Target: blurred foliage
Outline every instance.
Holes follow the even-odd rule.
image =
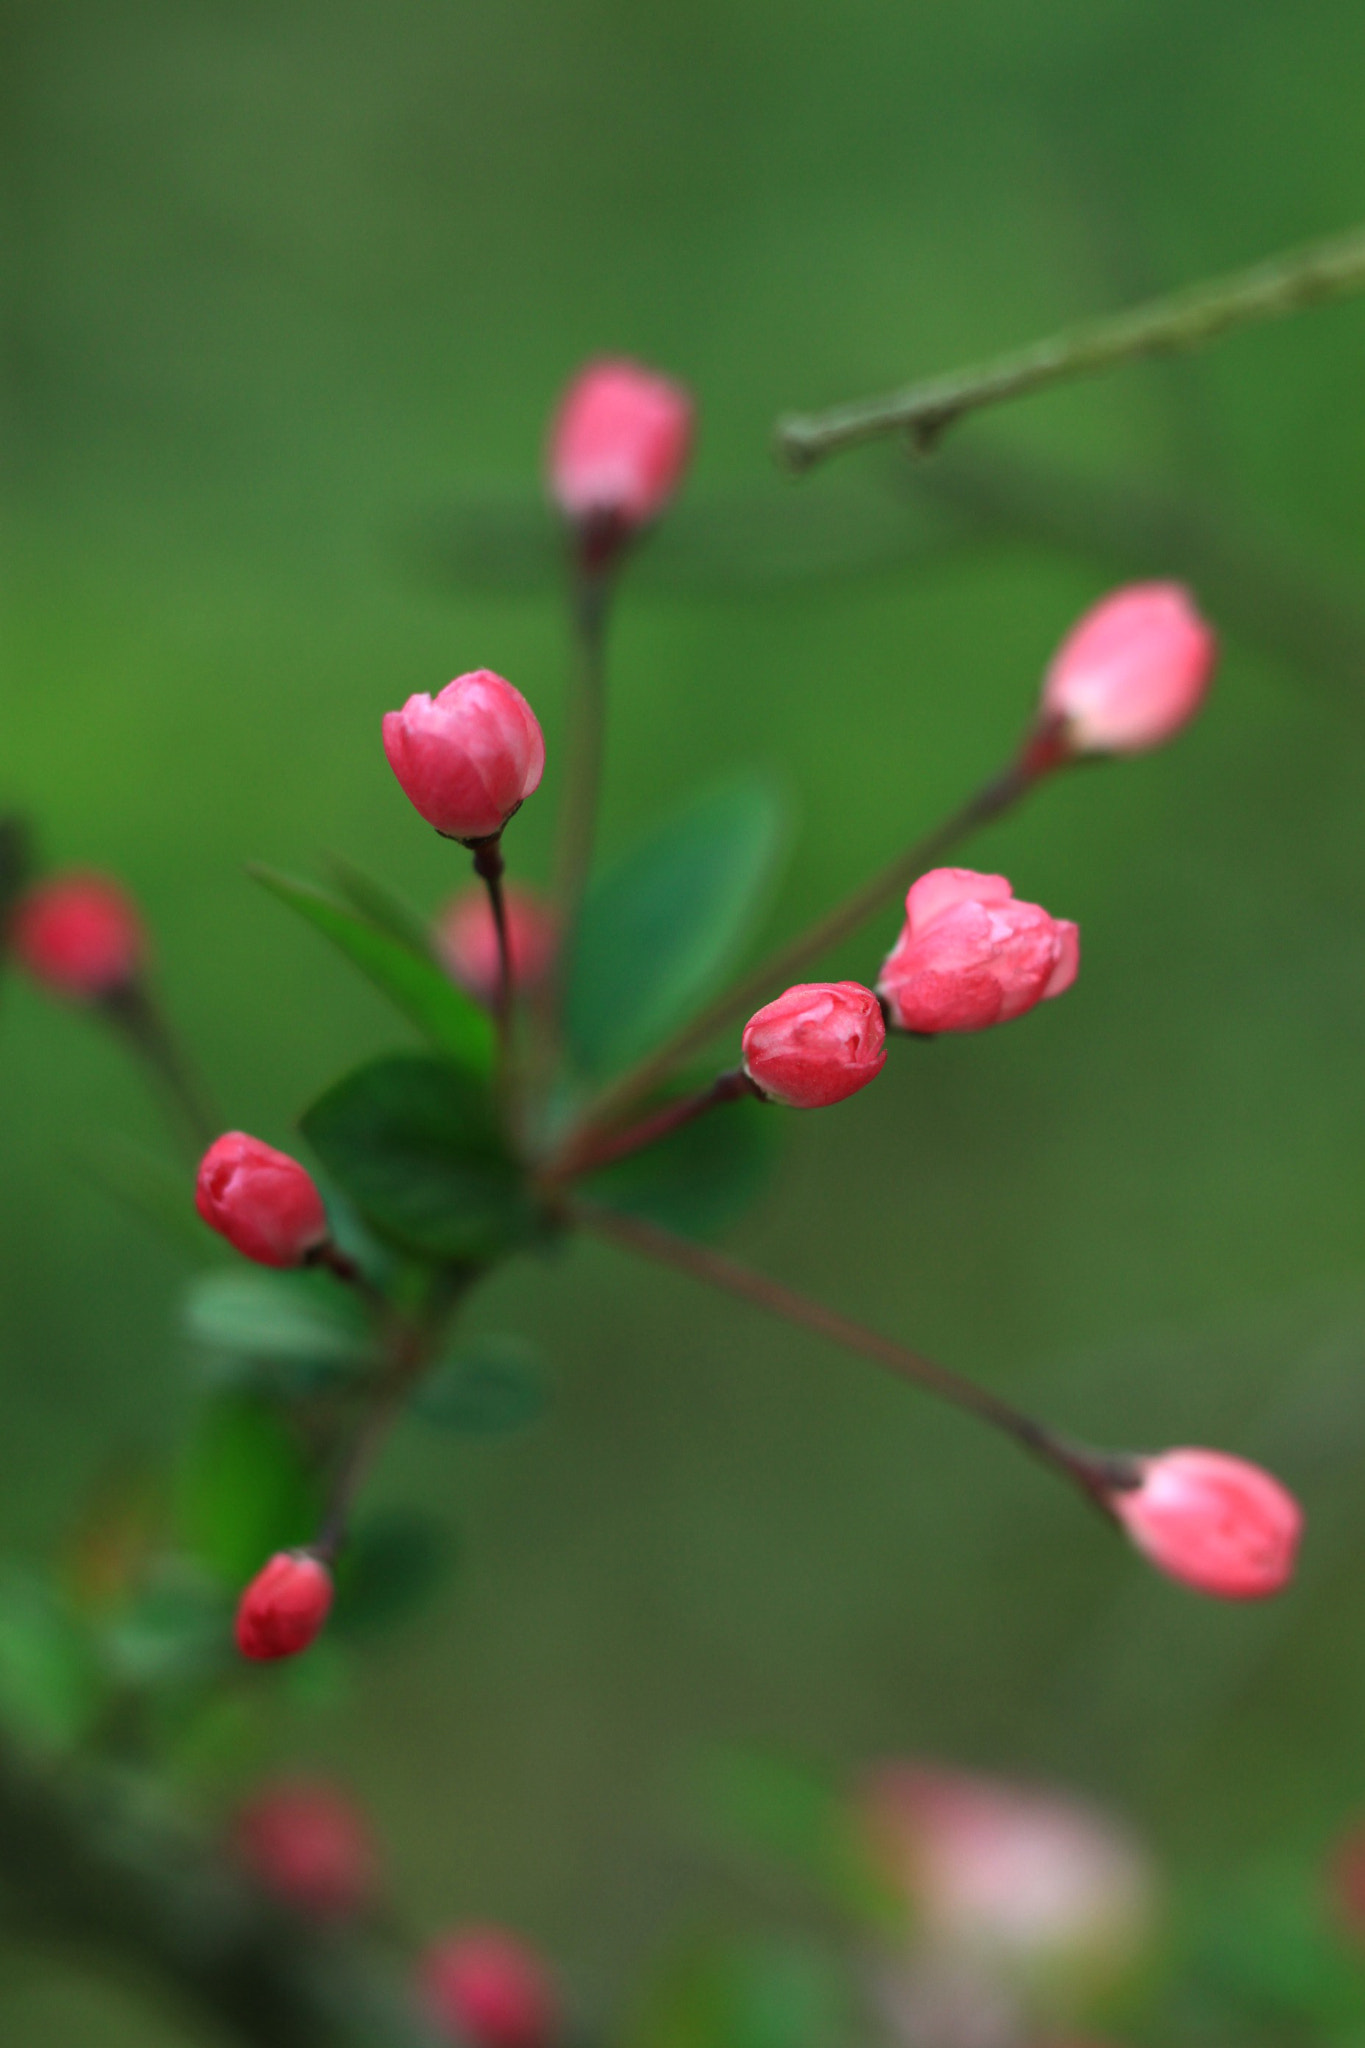
[[[165,991],[231,1118],[277,1141],[335,1071],[393,1045],[391,1018],[241,878],[248,859],[304,871],[336,844],[428,912],[464,875],[413,823],[379,756],[381,711],[477,662],[509,673],[546,717],[546,797],[516,821],[515,867],[543,870],[555,792],[564,631],[529,524],[545,412],[565,373],[591,349],[630,348],[696,385],[704,439],[677,535],[643,551],[615,631],[607,861],[719,774],[758,767],[798,795],[798,831],[769,936],[826,902],[995,765],[1059,633],[1108,578],[1160,569],[1206,583],[1229,643],[1211,710],[1174,751],[1060,787],[972,853],[1085,928],[1085,966],[1074,997],[986,1043],[902,1047],[875,1095],[792,1131],[778,1193],[743,1230],[754,1259],[1023,1396],[1092,1437],[1216,1440],[1271,1461],[1306,1498],[1311,1529],[1300,1590],[1273,1610],[1217,1613],[1147,1579],[1044,1478],[849,1360],[591,1248],[521,1261],[474,1303],[473,1322],[545,1338],[562,1390],[540,1428],[491,1447],[408,1429],[380,1473],[377,1497],[454,1513],[469,1541],[459,1599],[380,1645],[307,1736],[382,1812],[415,1917],[507,1916],[566,1957],[585,2013],[601,2015],[700,1880],[668,1847],[667,1771],[708,1739],[780,1741],[841,1762],[902,1750],[1070,1779],[1129,1810],[1188,1882],[1243,1914],[1229,1873],[1274,1851],[1301,1869],[1364,1795],[1362,1574],[1365,898],[1359,645],[1364,308],[1351,305],[1031,405],[961,437],[995,495],[945,467],[902,516],[884,463],[779,486],[765,467],[774,413],[883,387],[1365,214],[1358,126],[1365,18],[1345,0],[1101,0],[684,4],[251,6],[244,0],[5,0],[0,12],[5,447],[4,807],[33,814],[46,858],[119,870],[155,919]],[[167,1446],[201,1399],[173,1321],[183,1259],[110,1198],[88,1149],[156,1145],[154,1117],[110,1045],[5,977],[0,1204],[1,1534],[22,1557],[49,1543],[115,1448]],[[43,1976],[0,1979],[3,2024],[35,2048],[180,2039],[140,2004]],[[0,1631],[1,1682],[80,1724],[31,1587]],[[1226,1947],[1261,1954],[1252,1906],[1203,1967],[1226,2014]],[[1245,2030],[1294,2036],[1270,1962]],[[866,975],[892,922],[830,965]]]

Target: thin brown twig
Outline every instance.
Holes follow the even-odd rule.
[[[653,1223],[574,1196],[567,1205],[570,1218],[622,1248],[686,1274],[850,1350],[1006,1434],[1030,1454],[1060,1472],[1103,1508],[1111,1491],[1136,1482],[1132,1461],[1119,1455],[1092,1450],[1058,1434],[993,1393],[919,1353],[747,1267],[711,1247],[680,1236]]]

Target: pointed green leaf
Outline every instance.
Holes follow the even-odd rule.
[[[423,1384],[412,1405],[414,1413],[434,1425],[460,1433],[486,1435],[507,1433],[528,1425],[541,1414],[548,1396],[543,1358],[537,1347],[522,1338],[493,1335],[472,1339],[439,1364]]]
[[[179,1520],[187,1547],[209,1570],[234,1587],[247,1581],[275,1551],[309,1542],[315,1534],[322,1505],[322,1490],[296,1437],[273,1407],[261,1400],[235,1394],[214,1401],[203,1414],[179,1478]]]
[[[0,1576],[0,1718],[19,1735],[38,1744],[64,1748],[81,1739],[98,1713],[105,1695],[105,1683],[95,1657],[92,1642],[46,1580],[13,1564]]]
[[[361,1367],[371,1358],[373,1342],[364,1311],[356,1296],[328,1275],[235,1268],[201,1274],[190,1284],[185,1303],[185,1324],[192,1339],[207,1350],[237,1360],[344,1371]]]
[[[254,868],[253,877],[331,940],[392,1003],[445,1054],[476,1072],[487,1073],[492,1066],[493,1027],[486,1013],[450,982],[433,960],[370,922],[313,885],[261,868]]]
[[[430,935],[427,923],[418,910],[399,894],[363,871],[345,855],[330,852],[325,862],[340,894],[363,919],[422,957],[430,956]]]
[[[782,838],[783,810],[776,792],[764,778],[746,777],[709,791],[593,884],[585,903],[570,971],[567,1023],[572,1055],[585,1076],[600,1077],[638,1057],[699,1004],[746,936],[773,875]]]
[[[301,1126],[325,1167],[376,1231],[423,1258],[455,1263],[488,1259],[535,1234],[540,1224],[522,1171],[509,1153],[496,1122],[489,1093],[451,1062],[417,1055],[395,1055],[367,1064],[339,1082],[306,1112]]]

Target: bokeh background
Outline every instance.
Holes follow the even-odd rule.
[[[402,1039],[379,1004],[243,875],[250,857],[305,871],[339,847],[430,906],[452,885],[450,853],[415,825],[377,746],[381,712],[475,664],[512,676],[544,716],[553,766],[515,829],[514,867],[535,879],[547,856],[566,660],[557,589],[535,541],[543,418],[565,376],[592,351],[629,350],[695,386],[703,427],[684,509],[641,561],[616,632],[605,850],[621,849],[702,777],[757,763],[785,782],[797,824],[769,939],[834,897],[1000,762],[1060,632],[1109,581],[1156,569],[1190,576],[1226,634],[1226,663],[1206,716],[1169,753],[1071,778],[975,844],[971,858],[1082,925],[1086,964],[1074,994],[1004,1033],[899,1051],[875,1091],[789,1128],[783,1174],[732,1242],[749,1257],[1105,1442],[1213,1441],[1273,1463],[1309,1507],[1301,1584],[1268,1609],[1221,1610],[1151,1577],[1043,1473],[854,1360],[594,1246],[510,1272],[477,1302],[476,1322],[547,1342],[558,1398],[533,1435],[476,1453],[403,1432],[377,1491],[440,1508],[463,1533],[461,1574],[435,1615],[376,1651],[299,1741],[370,1801],[413,1922],[507,1918],[555,1954],[585,2015],[603,2015],[707,1880],[689,1828],[687,1772],[707,1744],[754,1741],[841,1768],[894,1752],[1065,1780],[1126,1812],[1179,1873],[1205,1878],[1315,1852],[1365,1799],[1365,1064],[1364,305],[1235,337],[1190,366],[1130,370],[968,426],[923,487],[870,457],[787,484],[768,453],[775,414],[884,387],[1350,222],[1365,210],[1360,123],[1365,17],[1351,0],[901,0],[682,0],[658,10],[619,1],[7,0],[0,13],[5,184],[5,543],[0,796],[33,812],[49,858],[122,873],[155,920],[164,989],[232,1121],[287,1143],[294,1114],[349,1061]],[[0,1538],[21,1555],[45,1548],[113,1449],[169,1445],[195,1397],[176,1305],[185,1267],[82,1166],[100,1132],[155,1139],[156,1119],[111,1044],[21,986],[0,997]],[[171,2019],[66,1967],[5,1967],[0,2032],[45,2048],[187,2041]],[[831,964],[870,979],[894,919]]]

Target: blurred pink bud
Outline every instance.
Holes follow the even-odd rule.
[[[1226,1599],[1243,1600],[1268,1597],[1282,1590],[1292,1578],[1304,1519],[1297,1501],[1275,1477],[1251,1463],[1219,1451],[1180,1448],[1138,1461],[1139,1483],[1130,1489],[1115,1488],[1108,1496],[1110,1506],[1136,1547],[1162,1572],[1193,1589]]]
[[[270,1661],[294,1655],[309,1647],[323,1627],[332,1604],[333,1586],[329,1570],[307,1551],[289,1551],[275,1554],[245,1589],[237,1611],[235,1635],[240,1654],[254,1661]]]
[[[473,2044],[473,2048],[543,2048],[559,2030],[559,2009],[556,1989],[536,1955],[516,1937],[496,1927],[468,1927],[437,1942],[427,1951],[420,1968],[426,2006],[437,2027],[454,2041]]]
[[[138,910],[124,890],[114,881],[94,873],[73,873],[37,883],[21,895],[10,922],[9,940],[16,958],[37,982],[56,993],[83,1001],[96,1000],[127,988],[136,980],[146,956],[146,937]]]
[[[857,982],[797,984],[750,1017],[742,1036],[744,1071],[766,1097],[791,1108],[814,1108],[832,1105],[859,1091],[877,1076],[886,1060],[884,1020],[876,996]]]
[[[367,1825],[354,1804],[328,1784],[298,1781],[268,1785],[258,1790],[237,1812],[231,1824],[230,1847],[238,1862],[265,1888],[311,1916],[333,1919],[352,1918],[368,1904],[376,1889],[378,1860]]]
[[[496,929],[486,889],[478,885],[454,898],[437,916],[436,947],[450,977],[478,1001],[492,1008],[496,1000],[501,977]],[[548,906],[529,890],[508,883],[503,890],[513,980],[517,989],[530,989],[543,980],[553,961],[557,940],[556,926]]]
[[[196,1206],[202,1219],[245,1257],[268,1266],[286,1268],[302,1264],[329,1236],[328,1220],[321,1196],[308,1170],[290,1156],[242,1132],[229,1132],[218,1138],[201,1159],[196,1186]]]
[[[420,814],[444,836],[471,842],[494,836],[540,783],[545,763],[544,739],[538,720],[524,697],[505,678],[481,669],[455,678],[434,699],[425,693],[412,695],[401,710],[384,715],[383,738],[387,758],[402,788]]]
[[[1218,656],[1215,635],[1196,610],[1187,591],[1172,582],[1129,585],[1109,595],[1085,614],[1059,648],[1047,673],[1042,700],[1043,717],[1061,721],[1065,743],[1073,753],[1136,753],[1168,741],[1199,710]]]
[[[1016,900],[1005,877],[943,867],[923,876],[911,887],[906,900],[907,920],[897,944],[884,963],[878,985],[895,1027],[916,1033],[966,1032],[1009,1021],[1071,986],[1079,967],[1079,933],[1074,922],[1054,918],[1039,906]]]
[[[549,453],[550,491],[561,510],[570,520],[633,529],[656,517],[676,488],[690,451],[693,411],[690,396],[681,386],[626,359],[608,359],[589,364],[570,384],[552,424]]]
[[[1016,1972],[1092,1976],[1126,1965],[1147,1930],[1151,1909],[1151,1876],[1145,1859],[1129,1836],[1104,1814],[1062,1793],[925,1766],[889,1765],[870,1780],[864,1807],[875,1847],[904,1897],[922,1942]]]

